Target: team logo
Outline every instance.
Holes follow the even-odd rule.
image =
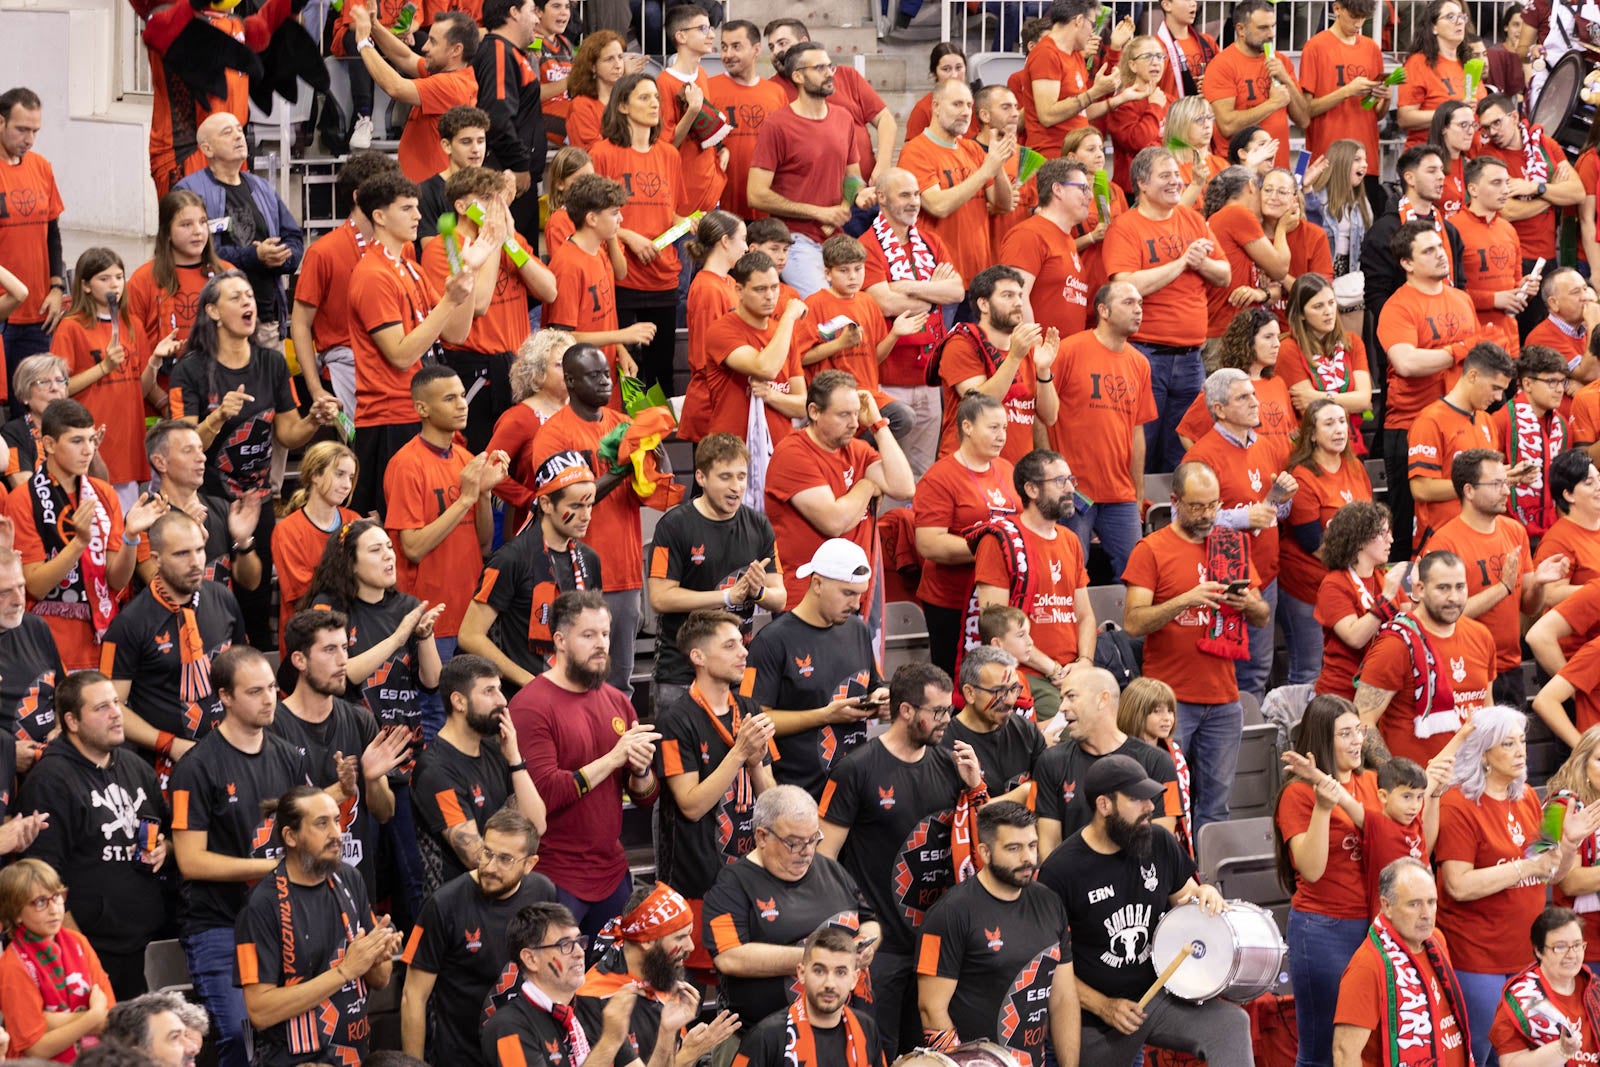
[[[474,783],[471,790],[474,806],[480,808],[484,806],[485,802],[485,797],[481,785]]]
[[[1158,874],[1156,866],[1152,865],[1148,867],[1141,865],[1140,872],[1143,882],[1144,888],[1146,892],[1154,892],[1158,884]]]
[[[795,657],[794,660],[798,673],[803,677],[810,678],[814,671],[812,656],[808,654],[804,657]]]
[[[632,176],[634,189],[642,196],[648,198],[653,198],[660,195],[665,184],[660,175],[654,172],[633,172]]]
[[[853,486],[854,470],[853,465],[844,468],[841,472],[841,477],[847,491]]]
[[[1526,836],[1520,823],[1517,819],[1514,814],[1507,813],[1508,831],[1512,841],[1519,848],[1523,845]]]
[[[700,744],[700,754],[702,762],[709,762],[709,747],[708,742],[702,741]]]
[[[481,927],[477,929],[464,930],[465,943],[467,950],[472,953],[476,953],[482,948]]]
[[[764,124],[766,113],[764,106],[757,104],[742,104],[737,107],[737,125],[748,130],[759,130]]]
[[[878,787],[880,807],[885,810],[890,810],[895,806],[894,787]]]
[[[775,898],[764,900],[757,898],[756,903],[760,917],[765,921],[772,922],[777,920],[780,913],[777,907]]]
[[[173,645],[171,631],[167,630],[157,634],[154,638],[158,653],[163,656],[171,653],[173,649]]]
[[[232,782],[227,782],[226,789],[229,804],[233,804],[238,802],[236,783]]]
[[[1060,560],[1050,560],[1049,563],[1052,582],[1059,585],[1062,579],[1062,565]]]
[[[1467,675],[1464,657],[1461,658],[1451,657],[1450,662],[1453,681],[1458,683],[1465,682]]]
[[[626,731],[627,727],[623,718],[619,716],[614,716],[612,722],[612,727],[614,731],[618,736],[622,736]]]
[[[1262,491],[1262,478],[1259,469],[1250,469],[1247,473],[1252,492],[1259,493]]]
[[[1074,779],[1073,781],[1064,781],[1061,788],[1063,804],[1070,804],[1075,797],[1076,789],[1076,783]]]
[[[1004,494],[1002,490],[998,488],[992,488],[988,491],[988,495],[991,508],[996,509],[1005,509],[1008,505]]]
[[[275,816],[267,816],[257,827],[253,835],[251,849],[252,853],[258,852],[266,848],[271,842],[275,827]]]
[[[902,917],[913,928],[920,927],[927,911],[943,896],[955,879],[951,859],[951,824],[955,815],[948,809],[919,821],[897,852],[893,870],[893,893]]]
[[[706,556],[704,544],[697,546],[692,546],[690,555],[691,561],[694,565],[700,565],[704,563]]]
[[[1001,929],[999,927],[992,929],[984,928],[984,934],[988,948],[992,951],[997,952],[1003,947],[1004,943],[1001,936]]]
[[[551,1064],[557,1067],[564,1062],[559,1039],[544,1042],[545,1054]]]
[[[1340,495],[1345,504],[1353,503],[1353,494],[1347,490],[1341,490]]]
[[[1018,972],[1001,1004],[995,1032],[997,1040],[1006,1047],[1018,1067],[1037,1067],[1042,1063],[1048,1036],[1048,998],[1055,968],[1060,960],[1060,944],[1053,944],[1031,960]]]

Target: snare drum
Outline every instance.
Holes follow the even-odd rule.
[[[1187,944],[1193,946],[1193,954],[1179,966],[1164,988],[1177,997],[1199,1003],[1218,997],[1244,1004],[1270,989],[1278,980],[1287,950],[1271,913],[1247,901],[1229,901],[1227,910],[1213,916],[1193,902],[1173,908],[1159,922],[1152,943],[1152,963],[1159,974]]]
[[[1018,1062],[1008,1050],[997,1044],[987,1041],[973,1041],[943,1052],[926,1049],[919,1049],[901,1056],[894,1062],[893,1067],[1018,1067]]]

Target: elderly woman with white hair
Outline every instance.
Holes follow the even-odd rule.
[[[1534,790],[1527,786],[1526,715],[1505,706],[1491,706],[1472,713],[1472,728],[1455,757],[1451,784],[1441,801],[1435,857],[1440,883],[1438,926],[1446,935],[1466,1005],[1475,1062],[1489,1063],[1491,1025],[1506,979],[1533,963],[1532,947],[1511,933],[1528,929],[1546,904],[1546,884],[1564,878],[1577,860],[1576,846],[1600,824],[1600,805],[1567,816],[1561,839],[1539,852],[1543,810]]]
[[[497,420],[488,448],[491,453],[498,449],[511,458],[508,474],[492,492],[512,506],[514,523],[507,523],[508,536],[519,527],[534,498],[534,479],[542,458],[531,455],[532,443],[541,427],[569,401],[565,381],[560,369],[561,357],[577,340],[566,330],[546,328],[535,333],[524,341],[510,370],[510,381],[514,403]]]
[[[12,394],[26,409],[24,414],[0,426],[0,438],[9,449],[5,474],[11,487],[24,483],[31,477],[38,461],[38,423],[44,409],[53,400],[64,398],[68,395],[69,367],[62,357],[47,352],[25,357],[18,363],[12,380]],[[103,465],[97,454],[95,462],[102,468],[98,471],[91,467],[91,476],[104,477]]]

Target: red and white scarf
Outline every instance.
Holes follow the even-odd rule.
[[[1534,482],[1514,486],[1511,503],[1513,514],[1526,525],[1530,537],[1538,537],[1548,530],[1559,516],[1554,507],[1547,476],[1550,463],[1566,446],[1566,426],[1558,412],[1553,410],[1542,416],[1536,412],[1524,393],[1519,391],[1509,405],[1508,415],[1509,435],[1508,450],[1512,466],[1526,461],[1532,463],[1535,473]]]
[[[91,527],[89,545],[58,587],[34,605],[33,612],[39,615],[78,619],[92,624],[97,642],[102,639],[118,609],[107,578],[111,518],[103,503],[97,510]],[[30,480],[33,520],[48,559],[65,550],[73,532],[65,529],[75,508],[65,488],[51,477],[42,457]],[[86,475],[78,477],[79,503],[98,502],[98,495],[90,478]],[[66,597],[75,584],[80,586],[85,604]],[[87,606],[88,618],[83,618]]]
[[[1436,1000],[1425,983],[1416,960],[1388,919],[1379,913],[1368,931],[1368,943],[1362,947],[1377,952],[1383,965],[1387,989],[1386,1004],[1379,1014],[1379,1056],[1385,1067],[1433,1067],[1446,1059],[1440,1040],[1445,1015],[1452,1013],[1468,1064],[1472,1063],[1464,999],[1454,972],[1442,952],[1436,936],[1423,942],[1423,951],[1436,978],[1439,994]]]
[[[1176,781],[1181,809],[1177,814],[1178,838],[1192,857],[1193,854],[1192,825],[1192,782],[1190,769],[1187,760],[1178,744],[1169,738],[1160,742],[1159,747],[1166,751],[1173,761],[1176,774]]]
[[[1301,352],[1310,374],[1320,391],[1332,393],[1347,393],[1352,387],[1352,375],[1346,334],[1340,330],[1341,337],[1325,357],[1314,357],[1308,352]]]
[[[906,230],[909,250],[896,235],[881,211],[872,223],[872,231],[883,252],[889,281],[928,281],[938,264],[915,223]],[[916,359],[919,366],[925,366],[943,341],[946,331],[943,317],[935,307],[935,313],[929,315],[923,331],[903,337],[900,344],[919,350]]]
[[[818,1063],[815,1039],[805,1008],[805,998],[803,994],[788,1007],[786,1027],[787,1038],[783,1061],[786,1067],[809,1067]],[[864,1030],[853,1011],[847,1007],[842,1010],[841,1020],[846,1032],[846,1067],[867,1067],[877,1061],[877,1052],[867,1046]]]
[[[1413,676],[1414,736],[1423,739],[1460,730],[1461,723],[1450,678],[1443,667],[1425,629],[1417,619],[1408,613],[1402,613],[1380,628],[1379,633],[1389,632],[1398,636],[1407,650]]]
[[[1559,1040],[1561,1036],[1557,1020],[1545,1011],[1533,1010],[1543,1005],[1553,1006],[1550,991],[1539,966],[1535,964],[1513,977],[1505,986],[1503,997],[1517,1029],[1526,1040],[1540,1048]],[[1585,966],[1579,973],[1576,980],[1584,1013],[1583,1020],[1569,1020],[1581,1032],[1600,1033],[1600,992],[1593,974]]]
[[[1423,216],[1406,196],[1402,196],[1397,206],[1397,213],[1402,225],[1420,219],[1431,222],[1435,230],[1445,243],[1447,267],[1447,281],[1453,285],[1454,260],[1447,233],[1444,227],[1444,212],[1437,206],[1430,208],[1427,216]]]
[[[1551,160],[1544,146],[1545,133],[1541,126],[1531,124],[1524,118],[1518,117],[1523,154],[1522,177],[1526,180],[1537,183],[1548,182],[1552,171]]]

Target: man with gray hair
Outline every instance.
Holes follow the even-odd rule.
[[[1153,821],[1176,833],[1176,815],[1181,809],[1175,763],[1167,753],[1146,742],[1123,733],[1118,724],[1119,687],[1114,676],[1106,669],[1081,664],[1071,667],[1063,683],[1062,711],[1069,720],[1068,736],[1041,754],[1035,766],[1041,859],[1090,822],[1095,810],[1078,788],[1097,761],[1110,755],[1130,756],[1143,768],[1145,775],[1165,786],[1165,796],[1155,798]]]
[[[1137,206],[1112,220],[1103,242],[1102,262],[1109,280],[1133,282],[1144,298],[1142,322],[1130,341],[1151,363],[1151,388],[1160,418],[1145,425],[1147,472],[1164,472],[1174,469],[1182,455],[1176,426],[1199,392],[1204,373],[1201,352],[1207,328],[1207,286],[1226,286],[1232,273],[1207,222],[1196,212],[1179,203],[1186,182],[1173,154],[1162,147],[1143,148],[1131,163],[1130,178],[1138,190]]]
[[[762,792],[754,804],[755,848],[736,862],[722,867],[704,900],[700,935],[713,958],[728,1007],[744,1020],[759,1020],[788,1007],[790,987],[803,955],[802,942],[821,925],[837,925],[857,933],[860,965],[865,968],[873,959],[880,926],[853,878],[836,859],[816,852],[820,838],[816,800],[797,785],[777,785]]]
[[[1036,759],[1045,752],[1047,742],[1035,722],[1017,713],[1017,700],[1023,691],[1017,683],[1017,659],[997,645],[984,644],[964,652],[959,669],[963,706],[946,731],[942,744],[953,751],[956,743],[967,743],[976,753],[992,799],[1010,799],[1033,806],[1030,798],[1034,790],[1031,780]]]
[[[1279,552],[1279,524],[1287,521],[1297,482],[1283,467],[1286,457],[1280,443],[1259,436],[1260,402],[1248,373],[1235,368],[1222,368],[1212,373],[1204,383],[1206,402],[1215,426],[1199,439],[1185,457],[1185,462],[1203,462],[1217,475],[1221,507],[1214,521],[1218,527],[1249,531],[1248,555],[1260,577],[1262,598],[1267,602],[1269,616],[1277,611]],[[1236,661],[1238,688],[1263,700],[1272,661],[1274,634],[1271,622],[1249,633],[1249,658]]]
[[[1384,867],[1378,878],[1379,913],[1343,973],[1334,1019],[1333,1060],[1335,1067],[1359,1067],[1364,1063],[1385,1062],[1384,1042],[1418,1050],[1418,1061],[1443,1064],[1471,1062],[1466,1039],[1466,1003],[1445,945],[1435,928],[1439,895],[1434,874],[1422,861],[1403,856]]]
[[[185,1009],[189,1007],[182,997],[172,992],[150,992],[116,1004],[109,1012],[103,1037],[106,1041],[141,1053],[159,1067],[193,1067],[198,1045],[191,1043]]]

